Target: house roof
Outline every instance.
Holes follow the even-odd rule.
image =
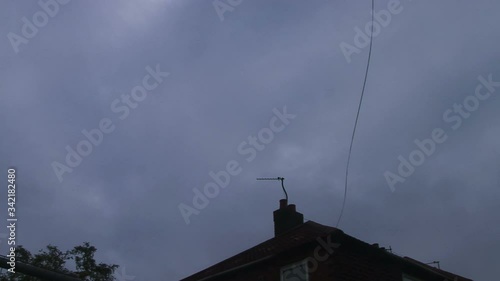
[[[270,256],[273,256],[285,251],[313,241],[318,237],[325,236],[336,231],[343,232],[335,228],[323,225],[311,221],[307,221],[299,226],[279,236],[270,239],[236,255],[220,262],[210,267],[184,279],[181,281],[190,281],[199,280],[225,271],[251,263]]]
[[[472,280],[440,269],[433,267],[413,259],[408,257],[404,257],[404,259],[421,267],[426,268],[426,269],[442,276],[449,280],[456,281],[472,281]]]
[[[320,237],[325,237],[331,234],[336,234],[356,240],[364,244],[369,247],[373,246],[348,235],[339,229],[327,226],[312,221],[308,221],[282,234],[270,239],[236,255],[220,262],[188,277],[180,281],[208,280],[215,276],[220,275],[233,270],[236,270],[247,265],[254,264],[272,257],[286,251],[314,241]],[[402,257],[389,253],[384,250],[380,250],[405,263],[410,263],[433,273],[454,281],[472,281],[472,280],[435,268],[407,257]]]

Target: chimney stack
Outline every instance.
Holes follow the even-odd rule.
[[[287,199],[280,199],[280,208],[273,212],[275,237],[280,235],[304,223],[304,219],[303,214],[296,211],[296,206],[293,204],[288,205]]]

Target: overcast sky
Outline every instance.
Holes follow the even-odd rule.
[[[37,1],[4,0],[0,4],[0,159],[2,198],[7,194],[6,180],[8,167],[17,168],[17,242],[34,252],[50,243],[66,250],[86,240],[97,247],[97,260],[121,265],[136,280],[178,280],[273,237],[272,213],[283,196],[279,182],[256,182],[255,177],[284,177],[290,200],[307,219],[333,226],[337,223],[343,199],[346,161],[369,49],[361,46],[347,61],[339,45],[343,42],[355,47],[356,26],[363,30],[370,19],[370,1],[286,1],[244,0],[219,13],[211,1],[171,0],[117,1],[75,1],[50,7],[52,15],[47,16]],[[499,49],[500,3],[494,0],[458,1],[401,1],[397,11],[374,38],[371,65],[352,154],[347,201],[339,229],[361,240],[392,248],[395,253],[425,262],[440,261],[441,268],[477,280],[496,280],[499,275],[500,226],[499,221],[500,88],[474,106],[478,77],[500,81]],[[406,159],[418,148],[414,141],[431,138],[434,128],[443,129],[446,139],[408,176],[390,188],[384,175],[387,170],[398,176],[399,155]],[[228,163],[237,164],[237,171],[206,207],[189,216],[187,225],[178,207],[193,207],[194,188],[201,191],[213,180],[208,173],[225,170]],[[81,131],[99,128],[102,121],[108,131],[72,169],[66,161],[68,147],[84,151],[87,138]],[[442,114],[467,100],[476,108],[465,117],[453,112],[446,122]],[[143,86],[144,79],[150,89],[138,102],[121,100]],[[260,133],[267,143],[253,149],[247,137]],[[388,0],[376,0],[376,11],[388,9]],[[285,122],[272,116],[286,109],[289,118]],[[5,224],[7,204],[2,199],[2,219]],[[269,138],[270,122],[280,128]],[[0,250],[5,255],[7,244],[3,238]],[[483,97],[489,91],[482,86]]]

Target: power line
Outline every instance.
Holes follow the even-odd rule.
[[[355,121],[352,135],[349,150],[346,168],[345,179],[345,183],[344,196],[341,211],[337,222],[336,227],[338,227],[342,217],[345,206],[347,196],[348,178],[349,169],[352,150],[355,134],[360,113],[360,111],[364,95],[369,69],[371,58],[373,38],[374,20],[374,0],[371,0],[371,26],[370,39],[369,50],[366,68],[365,73],[361,95],[358,107]]]

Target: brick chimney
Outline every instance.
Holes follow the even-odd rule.
[[[293,204],[288,205],[286,198],[280,200],[280,205],[279,209],[273,212],[275,237],[280,235],[295,227],[300,225],[304,223],[304,218],[302,214],[296,211],[296,206]]]

